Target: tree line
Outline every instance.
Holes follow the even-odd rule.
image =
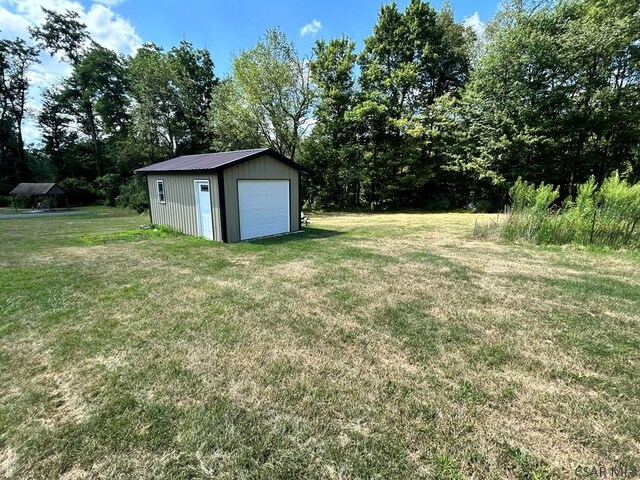
[[[97,201],[143,209],[147,200],[144,184],[131,173],[133,169],[179,155],[268,146],[305,165],[311,173],[304,181],[304,201],[310,208],[501,208],[517,178],[559,185],[561,196],[575,195],[577,186],[592,177],[600,183],[614,171],[632,183],[640,179],[640,8],[635,0],[574,0],[528,3],[522,0],[505,3],[480,36],[464,23],[457,22],[449,5],[437,10],[422,0],[411,0],[403,11],[394,2],[381,7],[372,32],[359,52],[353,39],[346,36],[316,42],[311,58],[303,58],[280,29],[268,30],[255,46],[234,56],[228,76],[218,79],[210,53],[184,41],[168,50],[147,42],[131,56],[120,55],[93,41],[76,13],[45,10],[45,22],[30,29],[30,39],[0,39],[0,196],[22,181],[57,181],[67,187],[76,203]],[[36,120],[42,143],[26,147],[23,133],[29,89],[29,72],[43,50],[69,64],[71,74],[44,90]]]

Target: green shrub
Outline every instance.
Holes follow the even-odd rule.
[[[585,184],[578,185],[576,198],[566,198],[559,208],[554,204],[559,196],[559,189],[543,183],[537,187],[519,178],[510,190],[512,203],[508,219],[501,225],[502,235],[507,240],[516,240],[520,239],[541,244],[565,244],[572,243],[617,248],[625,247],[632,248],[640,248],[640,239],[638,223],[640,223],[640,184],[631,185],[616,174],[606,179],[599,188],[593,176]]]
[[[496,207],[492,203],[490,200],[481,198],[476,201],[473,206],[473,210],[476,212],[488,212],[495,211]]]
[[[116,204],[120,207],[125,208],[129,208],[136,211],[137,213],[141,213],[149,207],[148,202],[148,198],[146,182],[146,177],[138,175],[133,177],[127,182],[122,185],[120,189],[120,193],[116,198]]]
[[[630,185],[624,180],[620,180],[619,176],[615,174],[604,181],[600,189],[598,196],[599,209],[596,215],[594,215],[593,236],[599,243],[619,247],[631,243],[638,243],[638,233],[637,229],[640,218],[640,184]]]
[[[430,211],[448,211],[451,207],[451,203],[449,199],[445,198],[440,198],[432,201],[428,203],[427,208]]]
[[[96,188],[95,190],[97,195],[104,205],[110,206],[114,206],[119,192],[122,181],[121,176],[111,173],[96,178],[95,182]]]
[[[509,193],[512,201],[510,221],[504,225],[504,237],[511,240],[522,238],[531,241],[548,241],[553,235],[553,227],[557,220],[549,217],[554,215],[550,209],[559,196],[559,189],[543,183],[537,187],[519,178],[510,189]]]
[[[35,198],[28,196],[17,195],[15,198],[15,203],[18,209],[26,209],[31,208],[35,206]],[[0,196],[0,207],[14,207],[14,199],[9,195],[5,196]]]

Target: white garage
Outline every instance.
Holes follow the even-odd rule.
[[[151,222],[170,226],[184,233],[218,241],[234,242],[299,231],[300,227],[300,205],[301,177],[306,171],[301,165],[269,148],[253,149],[182,156],[138,169],[136,172],[147,176]]]
[[[240,239],[244,240],[289,232],[290,228],[290,180],[238,180],[238,195],[240,230]]]

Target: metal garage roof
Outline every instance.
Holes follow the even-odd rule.
[[[13,189],[10,193],[12,195],[56,195],[65,194],[65,191],[55,183],[21,183]]]
[[[226,168],[263,155],[269,155],[286,164],[296,169],[304,172],[306,170],[301,165],[291,160],[272,149],[268,148],[260,148],[258,149],[253,149],[182,156],[137,169],[134,173],[172,172],[181,172],[207,170],[217,170]]]

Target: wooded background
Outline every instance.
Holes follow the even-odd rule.
[[[311,173],[303,185],[306,207],[347,209],[418,208],[435,210],[456,208],[499,209],[507,202],[507,192],[517,178],[560,185],[561,198],[575,193],[576,186],[593,176],[598,183],[616,171],[631,183],[640,180],[640,14],[637,0],[577,0],[528,3],[520,1],[505,4],[481,34],[454,20],[453,10],[446,6],[437,11],[424,1],[412,0],[403,12],[393,3],[381,7],[376,25],[359,53],[350,37],[317,41],[311,58],[302,58],[280,29],[268,30],[254,48],[239,53],[233,60],[231,74],[218,79],[210,53],[184,41],[167,51],[149,42],[131,56],[121,56],[93,41],[75,13],[46,11],[46,22],[30,29],[31,38],[0,39],[0,201],[6,203],[8,192],[19,182],[57,181],[69,191],[73,204],[97,202],[144,210],[147,199],[144,183],[131,173],[135,168],[184,154],[268,146],[307,166]],[[43,141],[26,146],[22,130],[27,114],[28,74],[42,50],[59,56],[71,66],[71,74],[43,92],[41,110],[34,116]]]

